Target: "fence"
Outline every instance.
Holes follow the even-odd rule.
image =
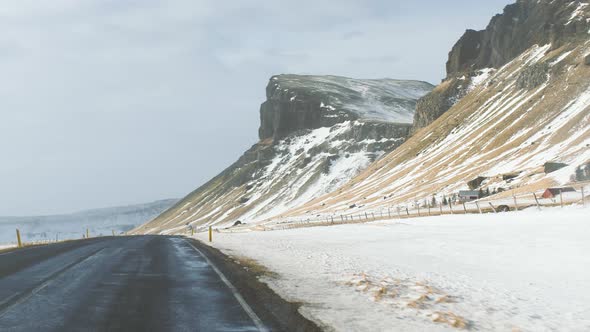
[[[540,192],[525,193],[503,198],[495,198],[491,197],[469,202],[449,202],[445,205],[441,203],[434,205],[430,203],[424,204],[417,204],[413,202],[382,207],[375,209],[359,209],[355,212],[344,213],[314,214],[313,216],[293,217],[280,221],[272,221],[261,226],[262,230],[280,230],[304,227],[324,226],[333,225],[363,223],[380,220],[400,220],[404,219],[446,215],[496,213],[521,210],[533,207],[540,209],[544,207],[563,207],[567,205],[577,204],[586,205],[590,204],[588,197],[589,190],[585,183],[569,186],[575,188],[576,192],[566,192],[562,190],[553,198],[543,198]],[[230,228],[222,231],[232,231]]]

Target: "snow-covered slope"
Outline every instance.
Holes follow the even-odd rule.
[[[138,233],[164,233],[186,232],[189,226],[205,227],[209,225],[230,226],[238,221],[250,224],[269,218],[336,189],[358,174],[379,157],[403,143],[409,132],[413,110],[419,97],[429,92],[433,85],[424,82],[389,80],[359,80],[330,76],[277,75],[271,78],[267,87],[267,99],[261,106],[260,142],[256,144],[235,163],[215,178],[192,193],[152,222],[137,229]]]
[[[145,204],[89,210],[65,215],[19,217],[0,217],[0,244],[16,242],[15,229],[19,229],[25,242],[45,241],[59,239],[77,239],[82,237],[88,228],[91,236],[102,235],[111,235],[113,231],[117,234],[128,231],[152,219],[171,206],[178,200],[168,199]]]

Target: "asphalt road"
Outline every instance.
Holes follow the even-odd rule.
[[[183,238],[154,236],[100,238],[31,248],[0,254],[0,331],[254,331],[265,330],[266,323],[261,322],[236,289],[199,249]]]

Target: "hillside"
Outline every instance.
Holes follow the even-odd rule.
[[[15,217],[0,217],[0,244],[16,242],[15,229],[20,229],[23,240],[27,242],[42,241],[60,239],[79,239],[88,229],[92,236],[101,235],[110,235],[113,231],[117,234],[128,231],[152,219],[171,206],[178,200],[168,199],[144,204],[89,210],[69,214],[45,216]]]
[[[323,197],[290,212],[289,216],[302,216],[346,213],[366,210],[377,210],[397,205],[407,205],[431,200],[434,195],[438,201],[468,187],[468,181],[481,177],[482,182],[474,188],[504,191],[503,195],[526,193],[552,186],[561,185],[580,178],[590,162],[590,74],[589,7],[583,3],[571,1],[520,1],[507,7],[502,15],[493,18],[487,30],[479,32],[468,31],[449,54],[448,78],[418,103],[413,136],[399,148],[379,160],[335,193]],[[525,35],[519,46],[530,45],[523,52],[510,59],[515,53],[512,42]],[[536,38],[529,29],[540,26],[550,30]],[[562,164],[567,166],[555,172],[544,166],[548,163]]]
[[[386,79],[372,80],[362,80],[333,76],[278,75],[271,78],[266,89],[267,99],[260,107],[260,118],[259,141],[236,162],[219,175],[190,194],[173,207],[148,224],[138,228],[135,232],[148,233],[186,231],[189,225],[197,228],[211,225],[230,226],[237,222],[252,223],[272,217],[336,189],[358,174],[375,160],[403,143],[409,132],[417,99],[432,90],[432,85],[424,82]]]

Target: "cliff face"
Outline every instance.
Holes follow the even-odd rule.
[[[266,89],[267,99],[260,107],[259,142],[250,148],[239,160],[213,179],[190,194],[173,207],[151,222],[136,231],[141,233],[170,232],[187,229],[187,225],[204,227],[212,224],[230,226],[236,222],[253,223],[280,214],[290,208],[337,189],[382,155],[401,145],[409,133],[417,99],[430,91],[434,86],[424,82],[385,79],[377,80],[361,80],[332,76],[277,75],[271,78]]]
[[[269,138],[280,139],[298,130],[305,129],[316,129],[322,127],[329,127],[341,122],[359,120],[366,121],[395,123],[408,123],[412,121],[413,112],[418,98],[431,90],[432,86],[424,82],[386,79],[374,80],[361,80],[335,76],[287,75],[279,75],[271,78],[266,90],[267,99],[261,106],[260,112],[261,122],[259,136],[261,140]]]
[[[586,38],[590,28],[590,24],[585,15],[590,9],[586,2],[567,0],[520,0],[513,4],[506,6],[502,14],[494,16],[484,31],[467,30],[450,51],[446,66],[447,72],[447,78],[434,92],[426,96],[418,103],[415,120],[412,131],[415,132],[431,123],[448,110],[462,97],[467,94],[471,78],[478,75],[478,71],[489,68],[498,69],[503,66],[534,45],[552,45],[548,51],[554,50],[570,42]]]

